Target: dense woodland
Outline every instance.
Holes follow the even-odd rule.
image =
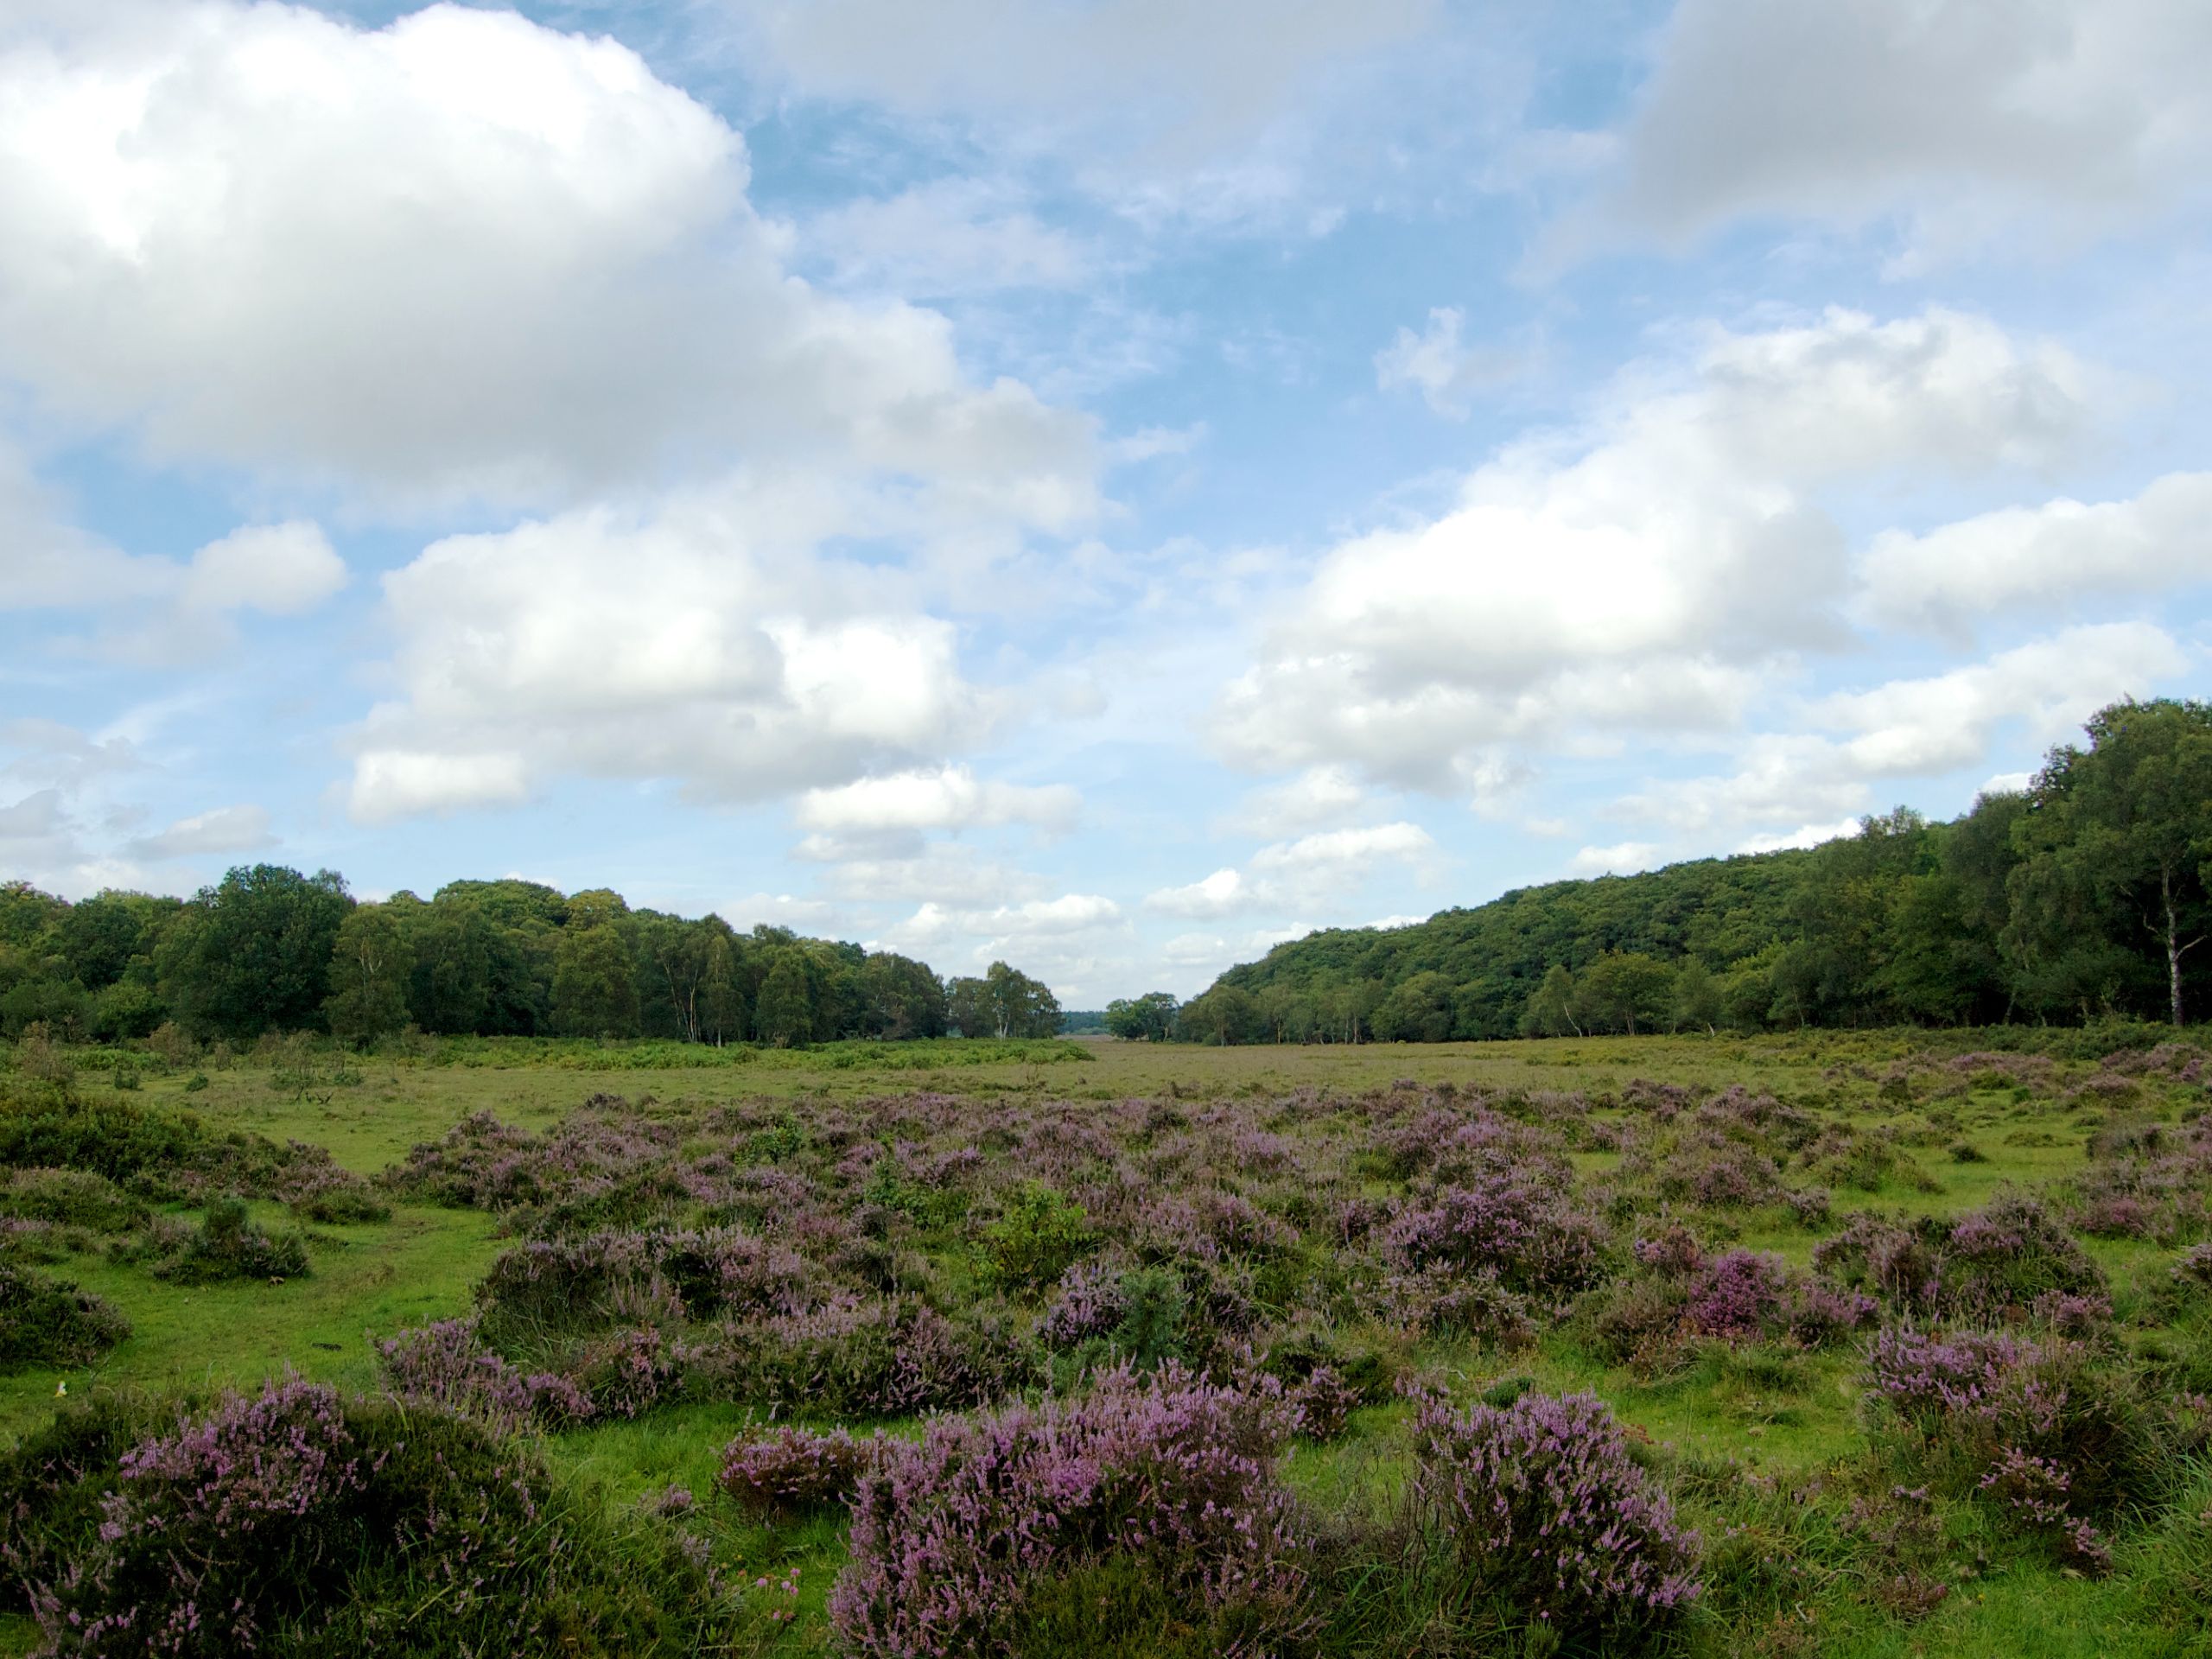
[[[764,925],[741,934],[715,915],[695,920],[630,906],[607,889],[570,893],[520,880],[450,882],[428,901],[404,891],[381,903],[357,903],[339,874],[265,865],[237,868],[190,900],[106,891],[73,905],[19,882],[0,886],[0,1031],[12,1039],[39,1021],[57,1035],[111,1040],[145,1037],[170,1023],[200,1040],[250,1041],[268,1032],[321,1031],[365,1042],[407,1028],[438,1034],[548,1035],[790,1045],[853,1037],[1047,1036],[1058,1030],[1059,1007],[1045,985],[1000,963],[982,976],[944,980],[916,959]]]
[[[2116,1015],[2185,1021],[2212,1007],[2212,954],[2196,948],[2212,925],[2212,706],[2166,701],[2113,705],[2088,722],[2086,745],[2057,747],[2024,791],[1986,794],[1959,820],[1934,823],[1906,808],[1865,820],[1859,835],[1812,849],[1683,863],[1641,875],[1547,884],[1398,930],[1330,930],[1275,948],[1263,960],[1232,969],[1188,1005],[1156,994],[1109,1008],[1109,1026],[1121,1035],[1217,1042],[1422,1040],[1681,1029],[2072,1022]]]

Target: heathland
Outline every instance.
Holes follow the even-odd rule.
[[[0,1548],[8,1642],[61,1653],[639,1653],[2158,1655],[2212,1649],[2212,1139],[2203,1052],[2166,1027],[2114,1022],[2069,1029],[1783,1033],[1219,1049],[1115,1042],[840,1044],[810,1049],[470,1039],[393,1040],[367,1052],[299,1037],[229,1050],[17,1044],[0,1072]]]

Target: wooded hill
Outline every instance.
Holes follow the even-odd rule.
[[[1906,808],[1865,820],[1859,835],[1816,848],[1681,863],[1647,874],[1546,884],[1399,929],[1322,931],[1232,969],[1179,1012],[1176,1034],[1200,1041],[1428,1040],[1683,1028],[2074,1021],[2114,1014],[2183,1020],[2212,1005],[2212,954],[2194,950],[2212,926],[2212,710],[2199,702],[2115,704],[2088,724],[2088,745],[2056,748],[2025,792],[1987,794],[1957,821],[1934,823]]]

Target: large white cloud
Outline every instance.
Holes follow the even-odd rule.
[[[2157,480],[2133,499],[2091,504],[2063,498],[2037,506],[2003,508],[1917,534],[1895,530],[1876,537],[1862,561],[1862,606],[1883,622],[1956,630],[1988,615],[2031,609],[2044,611],[2082,599],[2168,591],[2212,580],[2212,473],[2177,473]]]
[[[1076,791],[1063,785],[1024,786],[977,778],[969,766],[948,766],[857,779],[849,784],[807,791],[797,802],[796,817],[802,828],[842,842],[917,836],[925,833],[1020,823],[1062,831],[1071,824],[1080,804]]]
[[[915,609],[880,572],[778,556],[791,526],[753,501],[719,492],[680,499],[645,517],[594,507],[504,531],[445,538],[385,579],[385,609],[398,643],[393,670],[400,696],[377,707],[359,733],[351,810],[362,819],[514,801],[560,774],[678,781],[693,797],[749,801],[849,784],[887,766],[913,766],[979,741],[995,717],[999,700],[962,678],[953,626]]]
[[[274,477],[324,480],[367,499],[413,501],[458,496],[555,501],[611,483],[724,461],[732,451],[823,452],[1036,522],[1068,524],[1092,504],[1090,427],[1012,383],[969,384],[943,318],[895,303],[859,306],[830,301],[786,274],[785,233],[751,211],[743,142],[725,123],[613,41],[563,35],[508,13],[441,4],[372,30],[293,6],[185,0],[175,4],[52,9],[0,27],[0,374],[25,383],[62,416],[137,432],[157,455],[217,461]]]
[[[2163,628],[2139,622],[2078,626],[1940,673],[1821,697],[1797,712],[1796,729],[1755,735],[1740,747],[1733,772],[1657,784],[1618,803],[1618,817],[1695,837],[1763,830],[1747,843],[1755,847],[1790,844],[1840,818],[1888,804],[1874,793],[1877,784],[1929,779],[1985,767],[2000,735],[2041,748],[2075,736],[2088,715],[2120,697],[2145,696],[2184,671],[2190,659]],[[1775,826],[1805,826],[1777,836]]]
[[[2060,230],[2110,225],[2199,192],[2212,149],[2212,111],[2202,89],[2212,79],[2212,9],[2164,0],[1857,0],[1847,6],[1799,0],[1680,0],[1658,37],[1656,60],[1636,110],[1617,138],[1620,172],[1596,211],[1567,231],[1568,244],[1628,234],[1678,245],[1738,216],[1768,214],[1855,226],[1892,212],[1906,214],[1921,250],[1936,252],[1984,237],[2024,213]]]
[[[2063,455],[2088,422],[2093,377],[2060,348],[2017,342],[1985,320],[1940,309],[1890,322],[1839,309],[1802,326],[1709,336],[1687,373],[1632,370],[1586,429],[1514,444],[1467,478],[1455,509],[1431,523],[1366,534],[1333,549],[1222,702],[1215,732],[1232,760],[1265,770],[1334,763],[1389,782],[1441,791],[1471,787],[1497,766],[1483,746],[1570,732],[1726,728],[1759,691],[1759,670],[1781,652],[1837,643],[1847,575],[1847,537],[1822,505],[1829,488],[1888,474],[1977,473]]]

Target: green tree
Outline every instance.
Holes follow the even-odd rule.
[[[1158,990],[1134,999],[1116,999],[1109,1003],[1105,1012],[1107,1031],[1112,1035],[1127,1040],[1166,1041],[1173,1033],[1180,1004],[1173,994]]]
[[[1557,1037],[1571,1032],[1577,1036],[1583,1034],[1576,1015],[1576,988],[1572,974],[1563,964],[1554,963],[1548,968],[1539,986],[1528,1001],[1522,1020],[1522,1033],[1532,1036]]]
[[[1583,1024],[1634,1034],[1639,1030],[1655,1030],[1668,1024],[1673,1011],[1675,974],[1668,964],[1639,952],[1607,951],[1586,969],[1577,979],[1576,997]]]
[[[1440,972],[1431,970],[1414,975],[1393,988],[1376,1007],[1373,1019],[1374,1033],[1380,1041],[1440,1042],[1451,1035],[1452,990],[1451,982]]]
[[[1257,1006],[1250,994],[1236,985],[1218,983],[1199,997],[1182,1006],[1178,1029],[1187,1040],[1225,1046],[1251,1041],[1262,1031]]]
[[[805,1042],[810,1039],[814,1020],[812,1001],[804,957],[795,948],[779,951],[763,980],[755,1007],[754,1020],[755,1034],[760,1039],[782,1047]]]
[[[623,929],[611,919],[564,930],[556,948],[552,987],[552,1015],[556,1029],[566,1035],[620,1039],[637,1035],[639,1020],[635,961]]]
[[[342,877],[327,870],[310,877],[289,868],[265,865],[233,868],[213,887],[203,888],[167,929],[155,955],[162,991],[181,1020],[198,1034],[249,1039],[264,1032],[306,1029],[318,1026],[329,988],[333,950],[340,926],[353,906]]]
[[[1699,957],[1687,957],[1676,973],[1675,985],[1674,1022],[1676,1028],[1702,1029],[1713,1033],[1725,1014],[1721,986]]]
[[[359,905],[340,924],[334,940],[330,970],[331,990],[323,1007],[331,1033],[342,1039],[363,1046],[401,1028],[408,1020],[407,993],[411,957],[397,919],[385,905]]]
[[[2178,1027],[2185,1020],[2184,960],[2212,928],[2212,895],[2208,895],[2206,866],[2212,855],[2212,704],[2164,701],[2114,704],[2088,722],[2088,747],[2054,749],[2030,789],[2027,808],[2016,831],[2024,855],[2011,881],[2012,934],[2030,956],[2058,960],[2084,952],[2084,929],[2100,934],[2106,953],[2148,948],[2168,1017]]]

